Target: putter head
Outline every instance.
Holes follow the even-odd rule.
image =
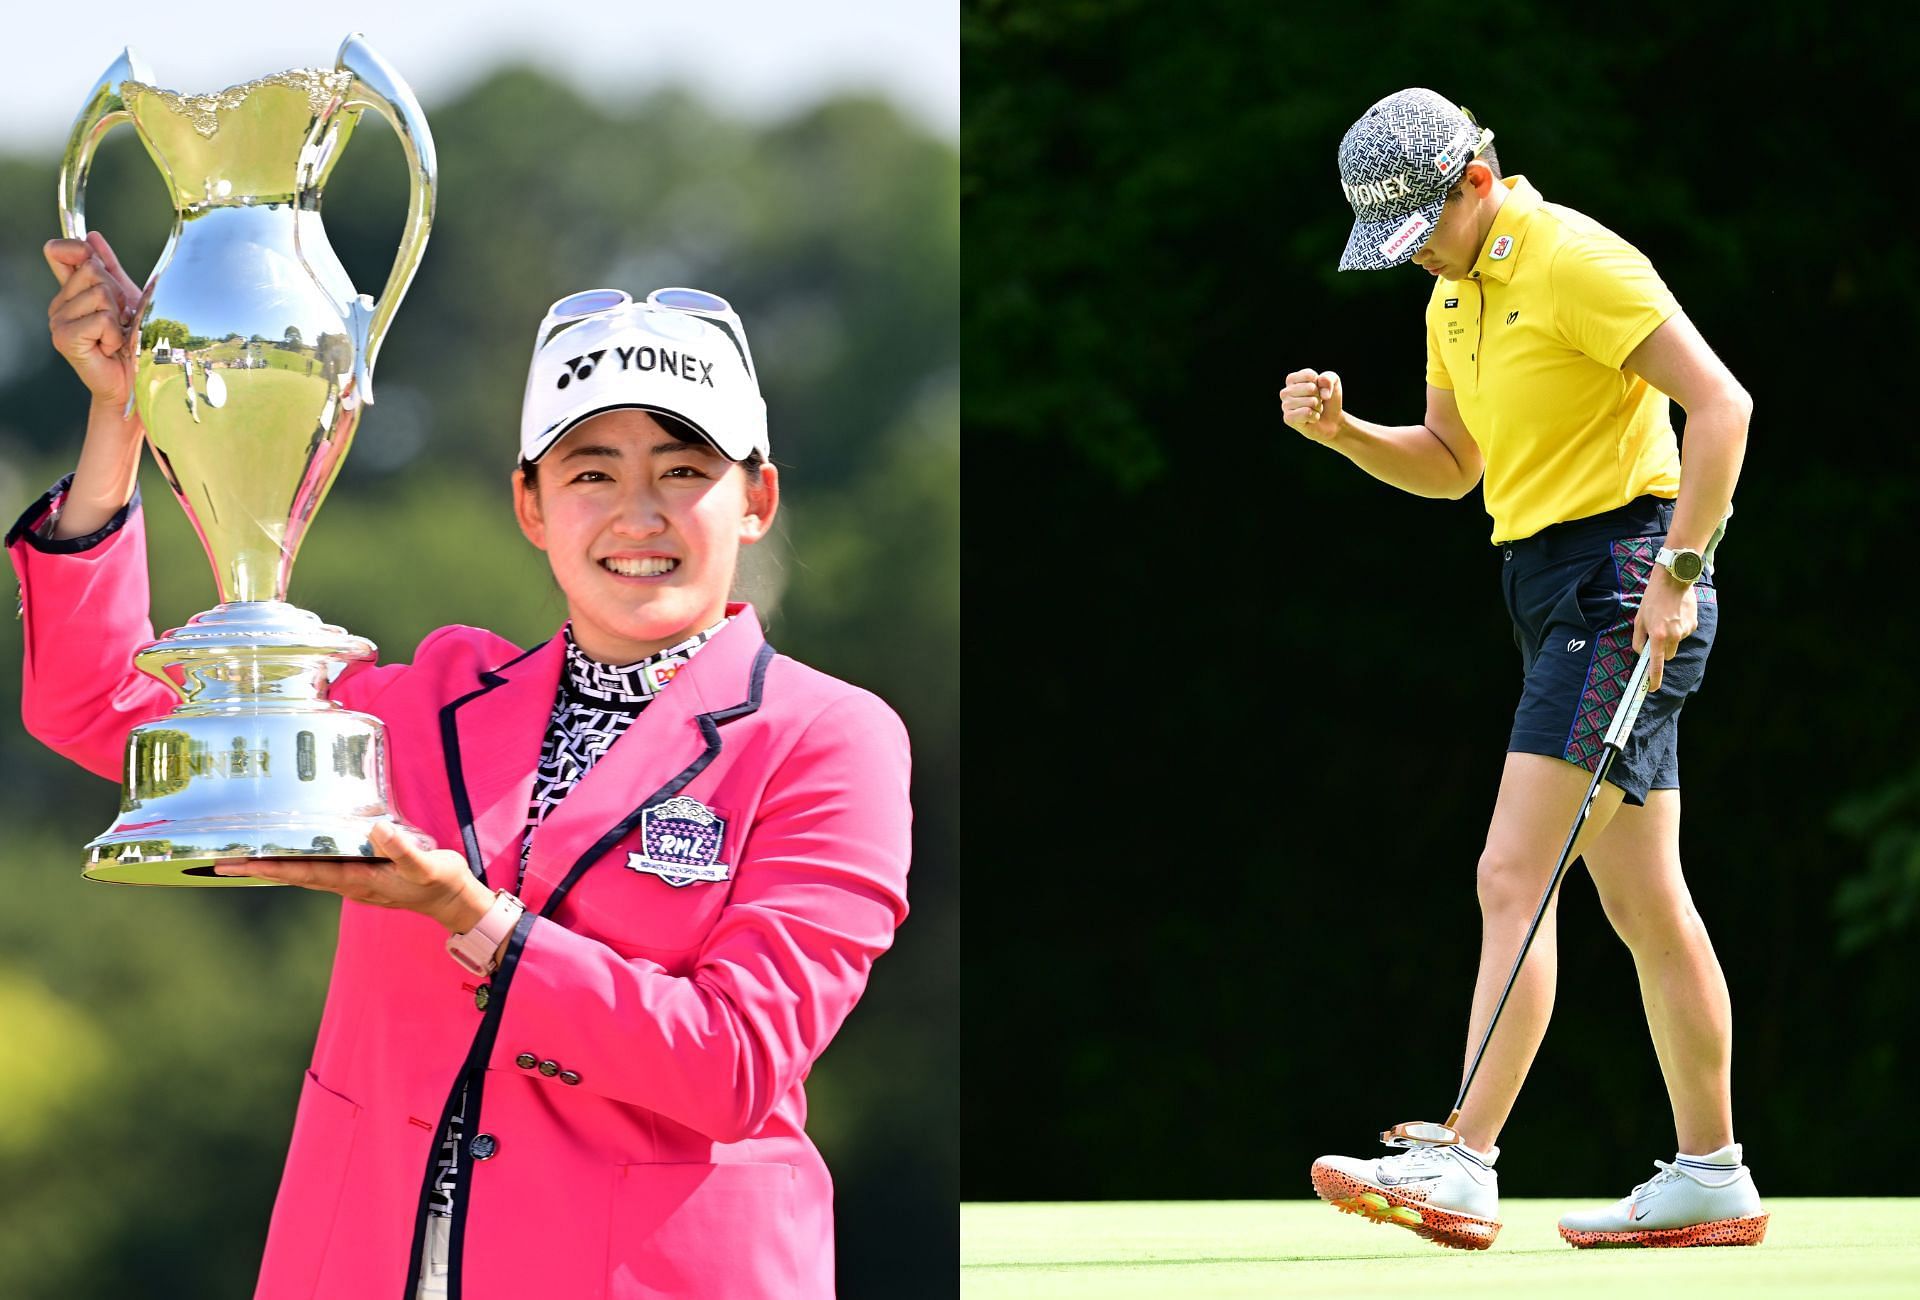
[[[1447,1124],[1424,1121],[1415,1121],[1398,1124],[1380,1134],[1380,1141],[1389,1146],[1405,1147],[1454,1145],[1460,1142],[1459,1134]]]

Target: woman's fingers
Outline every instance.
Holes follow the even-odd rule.
[[[56,325],[104,310],[111,312],[117,317],[123,314],[116,289],[103,281],[97,281],[73,293],[50,310],[50,317]]]
[[[109,309],[121,324],[130,324],[133,308],[122,287],[96,259],[73,269],[67,281],[55,295],[49,306],[49,319],[57,324],[63,320],[76,319],[94,310]]]
[[[56,239],[47,241],[43,248],[43,254],[60,285],[64,286],[74,271],[94,257],[94,251],[88,243],[80,240]]]
[[[109,357],[117,355],[125,344],[126,335],[117,309],[102,308],[84,312],[55,326],[54,335],[56,346],[63,355],[77,361],[86,360],[96,351]]]
[[[64,355],[77,359],[84,358],[96,345],[101,352],[112,355],[120,351],[126,337],[124,313],[118,302],[116,291],[104,284],[97,284],[63,305],[49,324],[56,346]]]
[[[395,868],[386,862],[365,862],[330,859],[275,858],[271,859],[241,859],[214,864],[215,875],[245,877],[332,894],[367,905],[392,908],[411,908],[416,889],[409,881],[395,879]]]
[[[1296,383],[1291,383],[1280,391],[1283,410],[1283,420],[1298,427],[1319,417],[1322,412],[1323,406],[1318,387],[1314,381],[1308,380]]]
[[[405,879],[417,883],[426,883],[434,879],[435,873],[426,855],[437,851],[437,846],[425,837],[404,833],[388,821],[374,824],[369,838],[375,851],[386,857]]]
[[[47,241],[42,252],[61,287],[66,288],[70,281],[85,268],[91,268],[96,276],[110,280],[127,303],[139,300],[140,288],[126,272],[104,236],[96,231],[89,233],[85,240],[57,239]]]
[[[363,862],[317,859],[285,858],[248,858],[216,863],[213,869],[217,876],[244,876],[275,881],[280,883],[352,895],[367,890],[373,883],[381,868]]]
[[[69,267],[67,275],[50,302],[49,314],[54,315],[82,295],[104,284],[107,278],[105,270],[97,261],[89,260],[76,266]]]
[[[86,241],[99,256],[107,270],[118,284],[126,303],[130,306],[139,300],[141,291],[124,269],[103,234],[97,231],[90,231]]]

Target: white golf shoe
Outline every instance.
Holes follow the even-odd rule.
[[[1498,1146],[1483,1154],[1463,1146],[1421,1146],[1400,1154],[1368,1160],[1338,1156],[1323,1156],[1312,1166],[1312,1183],[1318,1196],[1344,1212],[1360,1214],[1376,1222],[1401,1226],[1438,1245],[1462,1249],[1486,1249],[1499,1233],[1497,1175],[1492,1167],[1498,1156]]]
[[[1763,1240],[1769,1216],[1763,1210],[1751,1174],[1742,1162],[1742,1148],[1737,1142],[1705,1156],[1678,1154],[1674,1162],[1654,1161],[1660,1172],[1613,1205],[1594,1211],[1568,1213],[1559,1220],[1559,1235],[1574,1247],[1619,1246],[1677,1247],[1719,1245],[1757,1245]]]

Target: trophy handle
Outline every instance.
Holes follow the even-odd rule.
[[[85,222],[85,191],[92,158],[99,142],[112,127],[131,118],[122,96],[122,84],[131,80],[151,84],[152,77],[143,60],[127,46],[96,82],[75,121],[61,164],[58,181],[59,212],[64,237],[84,240],[88,231]]]
[[[437,184],[437,162],[433,140],[424,114],[407,83],[355,32],[342,43],[335,67],[352,73],[355,80],[340,108],[372,108],[387,120],[401,143],[409,170],[410,187],[409,210],[392,270],[377,302],[363,293],[349,308],[356,345],[354,388],[359,402],[372,404],[371,373],[386,329],[411,283],[427,241],[433,217]]]

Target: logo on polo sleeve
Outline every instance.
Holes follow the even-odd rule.
[[[697,800],[678,795],[657,806],[643,810],[641,817],[641,850],[628,855],[627,867],[637,872],[653,874],[677,888],[697,882],[721,882],[731,877],[729,864],[719,861],[727,822]]]

